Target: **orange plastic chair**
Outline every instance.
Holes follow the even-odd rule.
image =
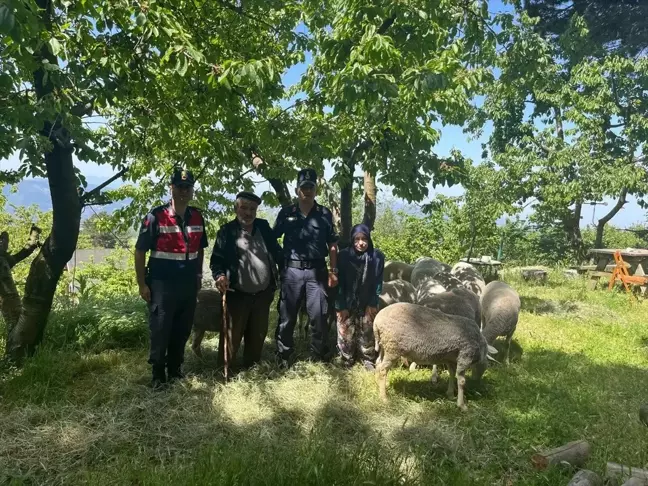
[[[635,285],[648,285],[648,277],[640,276],[631,276],[629,273],[625,263],[622,258],[620,251],[616,250],[614,254],[614,258],[616,264],[609,282],[609,290],[612,290],[617,280],[620,280],[628,293],[632,293],[632,289],[630,288],[630,284]]]

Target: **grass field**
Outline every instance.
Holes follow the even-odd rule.
[[[523,311],[516,335],[514,359],[509,367],[496,365],[487,371],[482,388],[468,390],[468,412],[462,413],[445,395],[447,372],[436,386],[429,384],[430,370],[391,372],[388,390],[392,401],[386,405],[379,401],[374,378],[358,366],[352,370],[301,362],[285,373],[268,364],[241,374],[224,387],[215,368],[216,336],[203,343],[208,349],[202,362],[187,351],[186,369],[191,377],[162,394],[149,390],[146,346],[97,352],[44,350],[20,371],[6,371],[0,381],[0,484],[279,484],[312,485],[338,484],[515,485],[566,485],[572,474],[560,471],[534,472],[529,458],[536,450],[586,438],[593,447],[588,467],[603,474],[606,460],[641,467],[648,467],[648,429],[638,421],[639,405],[648,401],[648,303],[632,303],[625,294],[586,290],[583,280],[565,281],[553,274],[548,284],[536,287],[514,282],[522,297]],[[270,338],[266,350],[269,357],[273,347]]]

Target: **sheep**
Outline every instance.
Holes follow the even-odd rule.
[[[439,310],[446,314],[455,315],[474,320],[476,327],[481,328],[481,305],[479,297],[469,290],[464,287],[460,287],[438,294],[429,296],[417,302],[420,305],[433,309]]]
[[[422,281],[416,289],[416,303],[430,296],[436,295],[442,293],[446,291],[445,287],[439,282],[435,279],[430,278],[426,280]]]
[[[379,310],[389,305],[399,302],[405,302],[414,303],[416,299],[416,293],[414,288],[407,280],[398,279],[383,283],[382,291],[379,298]]]
[[[486,286],[484,292],[481,297],[482,321],[481,331],[490,346],[492,345],[498,336],[506,336],[506,341],[507,347],[505,359],[506,364],[509,365],[509,357],[512,338],[517,326],[521,305],[520,299],[517,292],[504,282],[498,281],[493,281]]]
[[[435,275],[434,280],[438,281],[444,287],[445,291],[449,291],[456,288],[460,288],[464,287],[464,286],[461,280],[457,278],[449,272],[441,271]]]
[[[434,259],[425,257],[416,263],[413,268],[410,281],[414,287],[418,287],[420,283],[427,279],[434,278],[437,273],[444,271],[449,271],[450,267],[446,264]]]
[[[198,292],[197,301],[193,322],[193,327],[194,335],[191,347],[196,356],[202,358],[201,344],[206,331],[220,332],[222,324],[222,294],[216,289],[203,289]]]
[[[384,267],[383,278],[383,282],[388,282],[396,280],[404,280],[410,283],[412,271],[415,266],[409,264],[397,261],[386,261]]]
[[[451,274],[461,281],[464,286],[472,291],[479,296],[483,294],[486,284],[484,279],[474,266],[465,262],[459,262],[451,269]]]
[[[481,325],[481,304],[478,296],[464,287],[460,287],[435,295],[431,295],[421,300],[417,301],[418,304],[432,309],[436,309],[446,314],[460,316],[472,320],[473,323],[479,330]],[[433,365],[431,380],[433,384],[438,382],[438,370],[437,365]],[[417,365],[415,362],[410,365],[410,371],[414,371]]]
[[[462,410],[467,410],[464,397],[465,377],[466,369],[471,368],[481,377],[490,353],[496,350],[489,347],[479,330],[470,319],[446,314],[436,309],[430,309],[416,304],[404,303],[396,303],[378,312],[373,324],[376,346],[376,350],[379,354],[376,369],[376,374],[381,400],[387,401],[386,386],[388,370],[398,362],[399,358],[404,357],[421,364],[446,364],[450,370],[450,378],[447,393],[449,398],[454,399],[454,380],[456,375],[458,386],[457,406]]]

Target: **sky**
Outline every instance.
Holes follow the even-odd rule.
[[[441,131],[441,137],[434,151],[441,156],[448,156],[453,149],[457,149],[462,152],[464,156],[476,163],[481,160],[482,149],[481,144],[485,143],[492,129],[487,125],[479,139],[471,139],[469,135],[463,133],[462,127],[450,125],[445,127],[438,123],[433,127]],[[636,223],[644,223],[646,219],[646,212],[639,207],[634,197],[629,197],[629,201],[612,221],[615,226],[625,228]],[[112,167],[77,161],[76,164],[86,177],[107,179],[114,174]],[[288,87],[298,82],[310,62],[308,55],[305,62],[294,66],[283,74],[284,85]],[[443,194],[449,196],[458,196],[464,191],[457,184],[451,188],[445,187],[434,188],[430,185],[428,199],[432,199],[437,194]],[[593,216],[600,216],[606,211],[605,207],[588,206],[583,212],[582,227],[592,223]],[[0,170],[14,169],[19,166],[18,156],[14,155],[8,159],[0,160]],[[501,0],[490,0],[489,5],[489,12],[494,13],[511,10],[510,6],[503,4]],[[378,182],[379,196],[389,195],[391,200],[391,189]],[[262,183],[257,185],[256,191],[260,193],[271,189],[268,183]],[[329,165],[325,171],[325,178],[330,178],[334,173]],[[602,201],[610,207],[616,202],[611,199]],[[292,103],[286,100],[285,106]],[[529,215],[529,209],[523,214]]]

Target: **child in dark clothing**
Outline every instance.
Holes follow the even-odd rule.
[[[382,290],[384,263],[384,254],[379,250],[374,248],[369,229],[366,225],[361,224],[353,227],[351,235],[351,245],[340,252],[337,263],[339,284],[336,301],[337,321],[337,347],[344,364],[350,368],[358,356],[369,371],[374,369],[376,354],[374,347],[373,321],[378,311],[378,299]]]

